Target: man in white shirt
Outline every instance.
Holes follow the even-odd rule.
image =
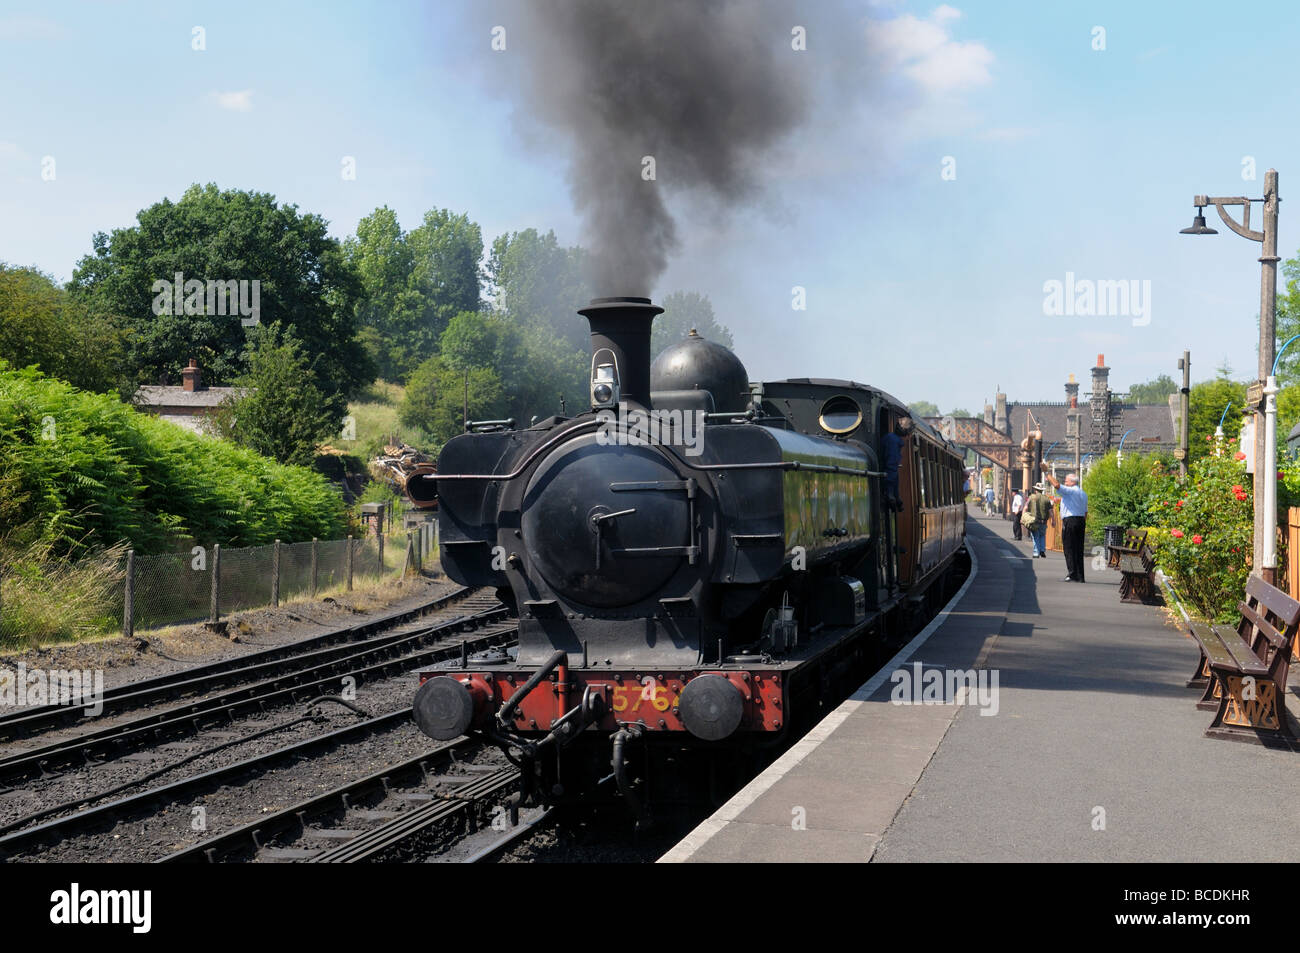
[[[1024,503],[1024,497],[1020,490],[1016,490],[1011,503],[1011,508],[1013,527],[1013,538],[1016,540],[1022,540],[1022,532],[1021,515]]]
[[[1075,473],[1067,473],[1064,482],[1059,481],[1051,474],[1049,465],[1045,462],[1040,466],[1046,478],[1061,494],[1062,542],[1068,574],[1064,581],[1084,583],[1084,536],[1087,508],[1087,494],[1080,488]]]

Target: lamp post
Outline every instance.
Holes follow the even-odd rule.
[[[1229,401],[1225,407],[1219,423],[1216,427],[1215,435],[1216,442],[1224,439],[1223,422],[1226,418],[1226,414],[1232,405],[1232,401]],[[1221,451],[1216,447],[1216,456]]]
[[[1270,168],[1265,174],[1263,198],[1194,196],[1197,213],[1192,226],[1181,230],[1181,234],[1202,235],[1217,234],[1216,229],[1207,228],[1203,211],[1205,205],[1214,205],[1221,219],[1231,230],[1245,238],[1261,243],[1261,279],[1259,335],[1258,379],[1248,392],[1248,401],[1255,413],[1254,533],[1253,560],[1254,571],[1272,584],[1275,576],[1274,568],[1265,564],[1265,538],[1275,534],[1276,513],[1267,513],[1265,496],[1269,493],[1267,473],[1275,473],[1274,460],[1266,460],[1266,440],[1257,439],[1267,426],[1264,416],[1267,383],[1274,360],[1276,291],[1278,206],[1278,172]],[[1250,208],[1254,201],[1263,204],[1263,231],[1250,230]],[[1226,206],[1242,206],[1243,220],[1238,224],[1226,211]]]
[[[1178,456],[1180,471],[1180,478],[1186,479],[1188,461],[1190,450],[1189,440],[1190,434],[1189,414],[1190,410],[1190,351],[1184,351],[1183,356],[1178,362],[1178,367],[1182,374],[1182,386],[1180,392],[1180,422],[1178,438],[1179,442]]]
[[[1130,428],[1123,433],[1119,442],[1117,453],[1117,466],[1122,464],[1122,450],[1125,438],[1133,432],[1134,428]]]
[[[1276,382],[1276,372],[1283,354],[1288,346],[1300,337],[1300,333],[1288,338],[1278,350],[1264,388],[1265,406],[1264,449],[1265,459],[1268,465],[1264,483],[1265,487],[1264,511],[1266,515],[1273,514],[1275,520],[1277,509],[1276,432],[1276,418],[1277,414],[1276,397],[1279,389]],[[1267,580],[1276,575],[1276,529],[1269,533],[1266,527],[1262,565]]]

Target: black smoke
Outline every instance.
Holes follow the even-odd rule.
[[[559,133],[570,149],[570,184],[574,202],[586,225],[585,243],[591,253],[592,285],[598,294],[649,294],[679,240],[668,197],[720,216],[750,195],[762,181],[774,147],[805,119],[809,97],[799,60],[808,54],[792,49],[792,30],[800,20],[771,2],[707,0],[527,0],[515,8],[522,30],[510,31],[510,50],[527,58],[526,80],[518,92],[521,111]],[[654,157],[656,179],[643,179],[644,156]]]

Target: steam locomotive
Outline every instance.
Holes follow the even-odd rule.
[[[436,465],[441,557],[446,575],[467,586],[494,587],[519,620],[518,646],[422,673],[413,715],[423,733],[443,741],[471,731],[495,742],[525,770],[526,796],[551,802],[581,796],[610,779],[636,813],[686,775],[665,766],[695,761],[715,769],[728,754],[752,761],[816,719],[822,707],[859,683],[867,660],[886,642],[907,637],[924,605],[945,598],[964,544],[963,457],[937,433],[918,420],[902,440],[896,485],[884,466],[886,437],[908,410],[893,397],[856,382],[808,378],[752,383],[735,353],[694,333],[650,361],[651,322],[663,310],[642,297],[597,298],[580,311],[591,327],[590,410],[573,417],[554,416],[525,429],[469,432],[447,442]]]

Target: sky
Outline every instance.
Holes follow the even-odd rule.
[[[1068,373],[1088,387],[1089,370],[1103,352],[1116,390],[1175,370],[1183,350],[1191,350],[1194,381],[1209,377],[1226,361],[1238,379],[1253,376],[1258,343],[1259,245],[1231,233],[1209,209],[1217,237],[1185,237],[1196,194],[1262,196],[1265,169],[1280,172],[1279,255],[1297,255],[1300,231],[1289,226],[1288,184],[1300,171],[1300,125],[1287,118],[1300,86],[1295,60],[1300,5],[1262,1],[1245,10],[1194,2],[792,3],[771,24],[773,40],[812,72],[815,96],[804,122],[756,161],[755,188],[734,202],[711,202],[660,178],[681,239],[652,294],[683,290],[707,293],[754,380],[809,376],[850,378],[901,397],[979,411],[999,387],[1014,400],[1062,400]],[[264,192],[325,218],[340,239],[377,206],[389,205],[409,229],[432,207],[469,213],[486,238],[529,227],[554,230],[564,244],[590,243],[568,185],[572,143],[536,122],[516,53],[532,40],[513,6],[503,2],[317,3],[0,3],[0,260],[69,279],[96,232],[131,226],[140,210],[197,182]],[[1132,299],[1109,298],[1086,314],[1054,314],[1052,281],[1077,292],[1084,282],[1123,282]],[[803,25],[807,48],[795,51],[790,36]],[[505,27],[505,50],[491,48],[496,26]]]

